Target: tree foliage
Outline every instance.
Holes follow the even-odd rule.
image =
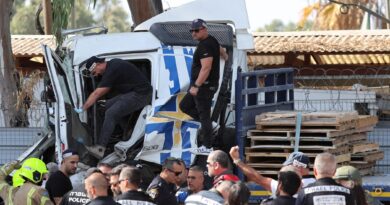
[[[263,27],[258,28],[257,31],[260,32],[284,32],[289,31],[306,30],[310,30],[310,29],[312,26],[313,22],[309,20],[310,21],[306,21],[303,28],[299,28],[298,25],[298,24],[291,22],[285,24],[282,20],[278,19],[274,19],[271,23],[267,24]]]
[[[60,25],[56,30],[61,29],[81,28],[96,25],[103,25],[109,28],[109,32],[121,32],[130,31],[129,12],[126,7],[122,7],[118,0],[109,1],[107,0],[96,0],[96,6],[94,6],[95,2],[88,0],[57,0],[53,2],[53,25]],[[35,27],[35,14],[40,4],[41,0],[16,0],[14,4],[14,14],[11,24],[11,33],[14,34],[39,34],[38,33]],[[43,24],[43,12],[41,15],[41,21]],[[61,13],[57,11],[61,9]],[[75,14],[74,18],[71,14]],[[55,29],[53,29],[53,33],[55,33]],[[73,7],[74,12],[71,11]],[[74,2],[74,8],[72,5]]]
[[[38,32],[35,27],[35,19],[34,19],[37,8],[38,10],[39,3],[42,1],[38,0],[32,0],[28,2],[25,0],[16,0],[14,6],[14,13],[15,13],[12,19],[10,27],[11,30],[11,34],[38,34]]]
[[[96,21],[98,25],[103,25],[107,27],[108,28],[108,32],[113,33],[130,31],[130,26],[131,26],[128,20],[129,18],[129,11],[124,9],[121,5],[120,5],[118,0],[99,0],[95,9],[100,15],[96,16]]]

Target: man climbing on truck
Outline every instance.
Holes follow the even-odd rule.
[[[219,57],[221,56],[224,60],[227,60],[228,56],[224,50],[213,36],[209,35],[206,22],[201,19],[194,19],[192,23],[190,31],[194,40],[198,40],[199,43],[193,56],[193,60],[191,70],[191,84],[188,92],[180,103],[180,109],[185,113],[191,116],[195,120],[200,121],[202,127],[201,132],[200,145],[204,146],[208,149],[212,148],[212,123],[210,113],[211,105],[213,97],[218,88],[220,63]]]
[[[152,95],[152,86],[146,77],[136,66],[131,63],[121,59],[113,59],[106,62],[104,58],[100,58],[93,56],[86,61],[86,68],[95,76],[102,75],[102,79],[98,87],[90,95],[82,107],[74,109],[78,113],[88,110],[99,98],[110,92],[120,93],[120,94],[106,101],[105,117],[101,131],[99,141],[93,146],[87,147],[88,151],[96,157],[100,159],[104,156],[105,149],[116,126],[122,118],[147,105],[151,101]]]

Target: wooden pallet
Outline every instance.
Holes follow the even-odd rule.
[[[358,118],[354,121],[356,121],[356,125],[355,128],[357,128],[374,127],[378,122],[378,117],[376,116],[364,115],[360,115],[362,116],[358,116]]]
[[[285,153],[265,152],[246,152],[246,161],[250,164],[252,164],[258,166],[261,164],[265,164],[282,165],[284,162],[288,157],[290,153]],[[343,152],[345,153],[341,153],[335,154],[336,160],[339,163],[345,162],[349,162],[351,159],[351,154],[349,153]],[[304,152],[309,158],[310,159],[310,163],[313,165],[315,157],[320,153],[316,153]]]
[[[351,147],[351,153],[354,154],[367,152],[378,151],[379,149],[379,145],[375,143],[369,143],[367,142],[363,143],[359,142],[361,143],[352,144]]]
[[[340,112],[336,111],[338,112],[301,112],[302,120],[302,122],[307,122],[309,123],[315,121],[322,120],[326,123],[332,123],[330,124],[348,122],[355,119],[359,116],[357,112]],[[298,113],[299,112],[289,111],[280,111],[278,112],[269,112],[256,116],[256,122],[268,122],[280,119],[293,120],[295,120]]]
[[[309,157],[311,163],[310,168],[313,166],[315,157],[320,153],[329,152],[335,155],[338,165],[345,165],[352,164],[360,169],[363,174],[371,174],[376,161],[384,158],[383,152],[379,150],[379,145],[373,143],[367,142],[367,133],[373,130],[373,126],[377,123],[378,119],[374,116],[360,116],[355,112],[316,112],[312,113],[302,113],[302,119],[299,142],[299,150]],[[256,117],[256,130],[249,130],[247,133],[248,139],[247,143],[250,147],[245,147],[246,159],[249,165],[261,173],[267,175],[276,176],[283,163],[288,157],[290,153],[294,151],[296,126],[296,112],[272,112],[270,113],[264,113]]]
[[[303,149],[308,148],[314,148],[315,149],[319,147],[322,147],[327,149],[336,148],[342,145],[348,144],[349,143],[348,138],[343,137],[341,138],[330,139],[322,138],[324,139],[314,138],[301,138],[299,142],[299,147]],[[295,138],[273,137],[250,137],[250,146],[253,147],[261,146],[262,147],[271,147],[276,145],[278,146],[282,146],[286,148],[285,146],[292,147],[290,146],[294,147],[295,143]]]
[[[371,162],[364,164],[359,163],[355,163],[351,162],[350,165],[353,166],[358,169],[361,175],[372,175],[374,170],[373,169],[374,165],[375,167],[375,162]]]
[[[318,138],[335,138],[344,136],[348,136],[358,134],[367,134],[365,133],[372,130],[368,128],[367,126],[365,130],[360,129],[358,130],[353,129],[341,131],[328,130],[324,129],[302,129],[300,132],[300,138],[311,138],[309,139]],[[246,133],[249,138],[254,137],[262,137],[267,138],[272,137],[276,137],[295,138],[295,128],[292,130],[267,130],[269,129],[261,130],[250,130]]]
[[[284,147],[279,146],[265,147],[261,146],[258,146],[254,147],[246,147],[245,149],[245,153],[268,153],[277,154],[281,153],[288,154],[293,152],[294,148],[294,146],[282,146]],[[341,154],[349,153],[350,149],[349,145],[344,145],[339,147],[333,148],[327,147],[329,148],[323,147],[320,148],[322,149],[310,149],[310,147],[299,147],[299,150],[305,153],[315,154],[316,155],[320,153],[327,152],[334,154],[334,155]]]
[[[384,158],[384,152],[382,151],[373,151],[369,152],[355,154],[352,154],[351,157],[351,163],[360,164],[366,164],[372,162],[374,162],[380,160]]]
[[[301,129],[320,129],[341,130],[345,130],[353,128],[357,125],[354,120],[358,118],[357,112],[328,112],[326,113],[317,112],[313,113],[302,113]],[[257,129],[283,128],[284,129],[289,128],[287,129],[295,128],[296,124],[296,112],[276,112],[274,113],[264,113],[260,115],[256,116]]]

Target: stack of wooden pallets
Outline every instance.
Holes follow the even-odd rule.
[[[315,158],[318,153],[329,152],[335,155],[339,165],[350,164],[359,168],[363,175],[367,175],[372,173],[372,169],[377,160],[383,159],[384,155],[379,149],[379,145],[367,141],[367,135],[377,123],[377,117],[373,116],[360,116],[355,112],[321,112],[301,113],[301,119],[299,140],[296,136],[297,116],[297,112],[272,112],[262,114],[256,117],[256,130],[248,130],[248,146],[246,148],[246,159],[249,164],[264,175],[276,176],[283,163],[287,158],[290,153],[294,151],[294,147],[299,143],[299,150],[309,156],[312,168]]]

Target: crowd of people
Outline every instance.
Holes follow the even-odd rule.
[[[57,168],[51,164],[47,165],[38,158],[29,158],[21,164],[16,161],[4,165],[0,170],[0,196],[6,205],[11,204],[23,205],[27,204],[58,205],[80,205],[84,204],[95,205],[109,205],[113,204],[132,205],[172,205],[184,204],[189,205],[242,205],[247,204],[251,194],[246,183],[242,182],[233,172],[232,163],[246,176],[247,180],[259,184],[271,193],[270,198],[263,200],[260,204],[269,205],[307,205],[318,204],[351,205],[382,204],[362,188],[362,179],[358,170],[351,166],[343,166],[336,169],[337,162],[335,156],[329,153],[321,153],[316,156],[313,167],[314,178],[309,177],[310,167],[310,160],[303,152],[292,152],[284,163],[279,172],[277,180],[264,176],[242,161],[239,156],[239,147],[231,147],[230,155],[220,150],[215,150],[208,155],[206,167],[195,165],[189,166],[181,159],[170,157],[166,159],[162,165],[161,170],[152,180],[147,180],[143,175],[144,171],[140,167],[127,164],[120,164],[114,167],[108,164],[101,163],[94,167],[88,169],[84,174],[84,180],[80,183],[70,180],[78,168],[79,160],[78,153],[69,149],[62,153],[63,160]],[[13,173],[11,186],[7,180],[7,176]],[[212,183],[206,183],[206,177],[212,177]]]

